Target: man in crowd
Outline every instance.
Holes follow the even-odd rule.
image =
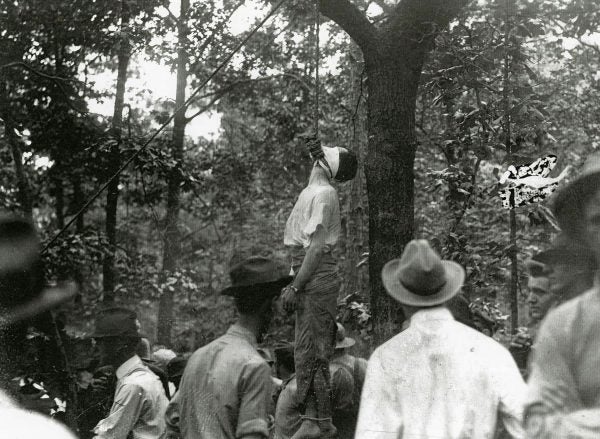
[[[333,416],[333,421],[334,425],[337,429],[339,439],[352,439],[354,436],[360,402],[360,396],[366,373],[367,365],[367,360],[350,355],[347,350],[355,345],[355,341],[352,337],[347,337],[343,324],[337,323],[336,342],[334,355],[330,363],[330,371],[333,382],[345,380],[346,376],[335,379],[342,370],[351,378],[352,386],[351,398],[348,402],[341,401],[334,405]]]
[[[282,390],[277,401],[275,416],[275,439],[290,439],[299,432],[303,421],[302,416],[304,402],[298,392],[296,376],[290,374],[283,384]],[[336,367],[331,369],[331,399],[333,420],[347,421],[345,417],[336,418],[336,414],[345,414],[351,411],[353,404],[353,397],[354,383],[351,373],[343,367]],[[283,371],[288,371],[292,366],[288,361],[293,359],[293,352],[279,352],[279,357],[283,357],[282,362]],[[342,425],[335,424],[338,439],[354,438],[351,434],[345,433]]]
[[[493,437],[498,421],[502,421],[509,434],[517,439],[521,437],[522,408],[526,387],[512,358],[506,349],[492,339],[456,321],[444,304],[459,292],[464,281],[465,272],[458,263],[441,259],[425,240],[414,240],[408,243],[400,259],[394,259],[385,265],[382,272],[383,283],[388,293],[400,303],[405,316],[410,319],[409,327],[375,350],[369,361],[361,401],[356,437],[362,439],[437,438],[452,439]]]
[[[94,429],[95,439],[127,439],[130,434],[136,439],[160,439],[165,431],[164,416],[168,401],[159,378],[144,364],[136,352],[140,340],[139,325],[135,312],[128,309],[115,307],[102,310],[96,320],[95,330],[92,336],[96,341],[99,350],[101,365],[114,368],[117,382],[114,399],[109,415],[98,423]]]
[[[295,347],[296,375],[299,396],[304,403],[303,423],[293,439],[305,439],[331,436],[335,434],[332,418],[330,394],[331,388],[328,363],[333,354],[336,328],[337,296],[340,284],[334,250],[340,234],[341,224],[338,194],[332,183],[350,181],[357,173],[357,160],[355,154],[342,147],[322,148],[319,138],[310,137],[306,142],[314,162],[308,185],[300,194],[287,221],[284,236],[284,244],[288,248],[292,261],[292,270],[295,276],[293,282],[282,291],[282,305],[289,312],[296,311],[295,334]]]
[[[555,239],[551,248],[532,257],[526,264],[529,274],[528,286],[529,290],[528,302],[530,320],[527,334],[518,334],[512,342],[510,350],[521,368],[525,367],[532,345],[537,338],[537,333],[542,321],[549,311],[560,304],[573,298],[592,287],[595,268],[595,260],[592,251],[561,233]]]
[[[524,262],[528,271],[528,281],[527,285],[529,293],[527,297],[529,317],[529,322],[526,329],[517,333],[513,338],[510,345],[509,350],[513,356],[523,376],[527,376],[528,360],[532,345],[538,326],[549,310],[552,307],[557,303],[557,297],[551,293],[549,275],[551,267],[545,262],[543,251]]]
[[[539,331],[533,357],[525,415],[525,427],[528,437],[538,439],[561,438],[600,438],[600,338],[600,290],[597,284],[589,290],[553,309],[545,319]],[[554,213],[566,237],[574,243],[583,247],[587,245],[594,253],[597,261],[600,257],[600,155],[596,154],[590,157],[584,166],[582,174],[559,192],[554,205]]]
[[[41,259],[39,238],[32,224],[26,220],[13,216],[3,215],[0,219],[0,437],[8,439],[36,439],[42,437],[57,439],[74,439],[73,435],[62,425],[47,417],[29,410],[21,404],[26,400],[14,378],[20,375],[21,359],[24,355],[23,349],[26,344],[27,328],[52,309],[73,298],[76,293],[76,285],[68,284],[53,288],[45,288],[45,284]]]
[[[258,352],[257,347],[268,330],[273,314],[273,302],[283,288],[291,280],[290,276],[282,276],[275,262],[255,255],[236,264],[230,270],[232,285],[224,290],[222,294],[233,296],[239,317],[236,323],[230,327],[226,334],[195,352],[189,359],[181,380],[179,390],[171,402],[168,412],[169,429],[176,431],[185,439],[259,439],[268,437],[268,409],[271,403],[272,391],[271,368]]]

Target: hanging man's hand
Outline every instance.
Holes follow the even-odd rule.
[[[296,310],[297,290],[294,286],[290,285],[282,289],[281,298],[283,309],[288,313],[292,313]]]

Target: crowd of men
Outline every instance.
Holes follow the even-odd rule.
[[[520,438],[600,438],[600,287],[594,280],[600,253],[600,155],[590,156],[581,174],[559,192],[552,207],[562,230],[550,249],[534,256],[528,261],[530,334],[517,334],[508,349],[495,340],[483,314],[469,313],[468,303],[460,293],[465,279],[465,269],[453,261],[443,260],[425,239],[409,241],[400,258],[389,261],[380,273],[386,291],[400,306],[406,321],[401,332],[374,350],[368,362],[349,353],[355,341],[335,319],[330,298],[335,297],[340,285],[331,251],[336,242],[340,220],[337,196],[330,183],[338,176],[342,182],[355,176],[355,159],[341,148],[323,148],[311,138],[308,142],[315,163],[309,184],[299,198],[286,228],[285,241],[292,255],[292,270],[283,272],[278,263],[266,257],[252,256],[236,261],[229,270],[231,284],[221,293],[231,296],[239,317],[226,333],[188,356],[153,356],[134,311],[115,306],[98,312],[92,337],[101,357],[87,396],[99,419],[79,436],[101,439],[266,439],[351,438],[364,439],[454,439],[507,437]],[[29,325],[52,309],[72,299],[76,289],[72,283],[46,289],[40,267],[39,241],[33,225],[19,218],[5,215],[0,222],[0,430],[5,438],[74,438],[74,434],[60,424],[27,409],[18,384],[14,381]],[[273,351],[260,346],[277,312],[293,312],[296,317],[295,340],[274,347]],[[105,399],[101,410],[92,402]]]

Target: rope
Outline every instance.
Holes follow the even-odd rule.
[[[135,158],[139,156],[158,135],[163,130],[169,125],[179,111],[187,107],[190,103],[197,95],[228,63],[233,57],[275,13],[287,0],[280,0],[271,10],[259,23],[230,53],[208,77],[201,83],[184,103],[178,108],[173,113],[163,125],[159,127],[141,147],[131,155],[115,173],[115,174],[106,181],[98,190],[67,223],[43,248],[41,253],[44,254],[50,247],[76,220],[81,215],[86,211],[89,207],[104,191],[128,166]]]
[[[314,110],[314,128],[315,134],[318,138],[319,132],[319,96],[320,82],[319,73],[320,51],[320,37],[319,33],[320,29],[320,23],[319,0],[315,0],[314,16],[315,22],[315,61],[314,59],[315,67],[315,87]]]

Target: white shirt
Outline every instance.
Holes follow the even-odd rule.
[[[339,202],[337,192],[333,186],[326,184],[309,184],[300,194],[287,221],[284,236],[284,246],[308,248],[314,233],[319,225],[323,226],[326,234],[325,239],[325,244],[331,249],[337,242],[340,234],[341,224]]]
[[[145,366],[139,357],[135,355],[120,366],[116,371],[117,383],[114,401],[108,417],[100,421],[94,430],[95,439],[126,439],[130,431],[133,435],[133,439],[159,439],[164,435],[166,427],[164,417],[168,403],[163,387],[158,377]]]
[[[3,439],[75,439],[75,437],[65,426],[46,416],[18,407],[5,393],[0,390],[0,434]]]
[[[417,312],[413,317],[408,328],[375,350],[369,361],[361,401],[356,435],[357,439],[485,439],[494,437],[498,417],[502,420],[509,433],[517,439],[523,436],[521,425],[523,404],[526,392],[526,386],[509,352],[494,340],[454,320],[450,312],[442,306]]]

